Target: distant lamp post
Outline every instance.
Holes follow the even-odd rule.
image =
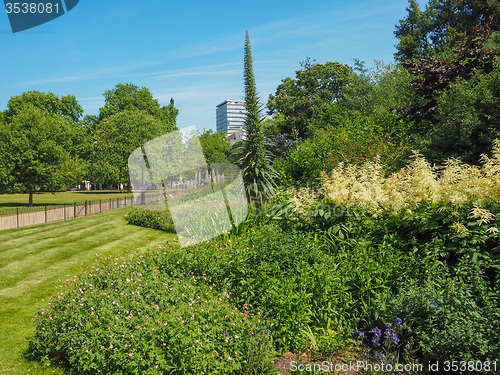
[[[143,152],[142,151],[141,155],[144,161],[144,163],[141,163],[141,174],[142,178],[141,193],[141,206],[146,204],[145,191],[146,190],[144,184],[144,166],[146,165],[145,158],[146,154]]]

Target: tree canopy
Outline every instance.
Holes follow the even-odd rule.
[[[443,49],[450,40],[460,34],[467,33],[471,27],[482,26],[488,22],[490,16],[494,18],[491,26],[494,31],[499,30],[500,10],[500,5],[497,1],[485,0],[430,0],[423,11],[416,0],[410,0],[407,9],[407,16],[399,22],[394,33],[398,40],[396,58],[403,62],[417,58],[425,58]]]
[[[448,53],[444,56],[432,56],[419,60],[401,63],[416,78],[411,82],[411,86],[421,101],[405,108],[405,113],[415,121],[430,120],[436,115],[438,107],[437,103],[439,96],[453,88],[454,84],[457,80],[470,81],[477,74],[488,74],[495,69],[495,57],[500,55],[500,48],[489,48],[486,44],[493,34],[488,23],[482,27],[473,27],[468,35],[459,35],[448,44]]]
[[[16,106],[15,114],[9,118],[9,122],[0,127],[0,150],[3,160],[3,166],[0,171],[4,178],[0,178],[0,191],[25,191],[29,193],[29,205],[33,206],[33,193],[40,191],[54,191],[66,189],[78,183],[83,176],[84,164],[74,153],[74,146],[75,128],[62,115],[45,111],[28,102],[22,106]]]
[[[24,111],[26,105],[29,104],[48,113],[59,115],[72,122],[78,122],[80,118],[83,114],[83,110],[73,95],[67,95],[60,97],[60,98],[51,92],[47,93],[36,91],[28,91],[20,95],[14,96],[9,100],[7,109],[5,115],[7,121],[21,112]]]
[[[99,122],[93,133],[93,155],[92,178],[97,183],[109,185],[122,184],[129,187],[130,181],[128,166],[128,158],[133,151],[148,141],[168,132],[168,129],[163,122],[144,111],[140,112],[135,110],[124,110],[110,116]]]
[[[302,69],[297,71],[295,79],[289,77],[285,78],[277,88],[275,94],[270,94],[267,106],[269,116],[279,112],[284,118],[280,125],[279,132],[287,134],[295,134],[296,137],[305,138],[311,134],[309,126],[312,121],[321,117],[322,115],[332,103],[339,102],[344,97],[345,89],[352,80],[353,69],[347,65],[336,62],[328,62],[324,64],[317,64],[308,59],[301,64]]]
[[[148,88],[144,87],[140,88],[132,83],[126,84],[118,83],[113,90],[108,90],[103,94],[105,98],[105,105],[100,109],[99,118],[101,121],[109,117],[122,111],[134,111],[144,112],[157,119],[163,122],[170,131],[176,129],[176,117],[178,112],[173,103],[162,107],[152,95]]]
[[[231,145],[228,138],[226,133],[222,132],[213,133],[213,130],[209,129],[200,134],[199,138],[206,162],[209,164],[216,163],[228,163],[229,161],[228,156],[231,150]]]

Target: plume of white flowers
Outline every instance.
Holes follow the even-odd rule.
[[[320,179],[321,187],[316,191],[309,189],[290,190],[293,210],[298,216],[308,217],[308,208],[318,203],[319,198],[338,205],[347,206],[353,205],[375,213],[385,210],[397,212],[403,209],[410,210],[420,202],[439,203],[449,203],[459,206],[470,204],[480,207],[491,199],[495,201],[500,201],[500,140],[493,142],[492,157],[483,155],[481,159],[481,167],[465,164],[456,159],[450,159],[441,167],[431,166],[422,155],[415,153],[413,159],[407,166],[387,177],[383,173],[383,167],[380,163],[379,159],[359,165],[346,165],[341,163],[329,174],[322,172]],[[477,208],[472,215],[485,223],[492,218]]]

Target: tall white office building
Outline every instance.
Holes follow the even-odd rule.
[[[244,100],[226,100],[216,106],[216,132],[226,132],[228,135],[239,132],[244,132],[246,128],[245,125],[245,113],[246,113]]]

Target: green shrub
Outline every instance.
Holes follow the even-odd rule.
[[[262,310],[267,323],[273,326],[273,338],[277,348],[281,350],[299,350],[313,347],[321,350],[342,338],[350,330],[363,327],[377,319],[382,306],[386,304],[401,274],[412,267],[412,263],[401,252],[386,245],[372,244],[369,240],[352,238],[337,242],[335,237],[339,232],[330,233],[330,237],[306,234],[293,230],[283,231],[278,226],[269,224],[247,229],[244,236],[232,236],[199,244],[171,254],[171,262],[184,271],[194,272],[196,276],[207,275],[219,285],[226,285],[239,299],[240,305],[246,303]]]
[[[382,365],[393,374],[405,374],[407,373],[416,374],[418,366],[422,366],[413,356],[411,352],[412,343],[408,342],[408,338],[403,320],[398,317],[391,323],[386,323],[382,329],[376,327],[368,331],[363,331],[353,332],[356,337],[356,346],[361,355],[364,360],[373,365],[375,364]],[[361,373],[372,374],[367,365],[366,368],[362,368]],[[405,366],[411,365],[405,369]]]
[[[485,283],[493,290],[500,279],[500,220],[499,208],[492,205],[489,210],[469,205],[460,207],[449,204],[434,204],[422,203],[410,212],[403,211],[395,215],[391,214],[382,216],[381,223],[385,230],[393,233],[395,241],[404,252],[413,254],[420,259],[420,267],[424,272],[426,265],[440,264],[447,267],[453,277],[460,271],[459,265],[466,261],[481,269]]]
[[[106,373],[113,374],[150,374],[154,373],[191,374],[217,374],[268,373],[272,344],[270,333],[260,318],[262,311],[252,314],[253,309],[245,304],[240,308],[233,303],[237,300],[230,291],[223,291],[204,276],[198,278],[191,274],[181,272],[176,268],[165,265],[167,252],[162,247],[146,255],[135,255],[132,259],[118,258],[108,260],[60,286],[60,292],[35,316],[36,332],[29,344],[29,354],[45,363],[59,364],[71,369],[71,373],[86,374]]]
[[[329,173],[341,163],[348,165],[356,165],[372,161],[377,159],[383,167],[383,172],[392,172],[404,166],[410,157],[409,141],[403,136],[408,125],[396,120],[393,115],[375,116],[368,117],[356,111],[350,111],[344,110],[341,117],[326,123],[326,128],[319,130],[317,135],[306,139],[294,150],[288,153],[286,159],[276,161],[274,167],[279,173],[282,186],[316,186],[323,172]]]
[[[273,330],[273,339],[279,349],[299,349],[304,341],[303,331],[311,324],[317,315],[314,303],[320,304],[326,298],[341,300],[334,306],[343,304],[345,295],[330,289],[330,281],[335,275],[330,272],[327,263],[323,264],[324,255],[311,238],[305,238],[302,234],[284,233],[274,226],[264,226],[257,228],[249,228],[244,236],[232,236],[205,242],[171,254],[170,262],[183,272],[191,272],[198,277],[205,275],[213,280],[218,285],[223,285],[239,298],[238,303],[241,308],[246,304],[262,310],[263,317]],[[322,316],[344,322],[340,312],[335,311],[332,303],[321,308]],[[322,300],[313,301],[315,296]]]
[[[459,277],[453,277],[445,267],[439,267],[434,270],[429,270],[428,278],[424,281],[408,280],[403,283],[399,292],[388,310],[388,316],[392,318],[399,317],[405,322],[408,333],[413,338],[418,356],[425,361],[442,361],[446,359],[461,361],[491,361],[498,360],[500,352],[500,302],[497,295],[492,292],[485,280],[481,270],[473,263],[464,261],[460,264]]]
[[[128,224],[149,228],[162,230],[171,233],[176,233],[176,231],[170,213],[167,211],[160,211],[137,208],[135,208],[127,214],[125,218]]]

